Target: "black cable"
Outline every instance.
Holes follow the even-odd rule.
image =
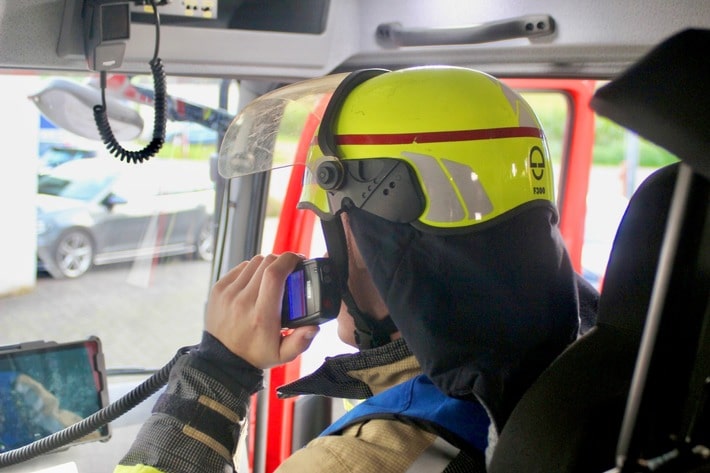
[[[124,414],[138,405],[160,389],[167,383],[170,371],[179,358],[197,346],[182,347],[170,362],[134,389],[116,401],[79,422],[53,434],[22,447],[5,452],[0,454],[0,468],[20,463],[65,446],[88,435]]]
[[[155,49],[153,57],[149,63],[153,75],[154,91],[154,119],[153,138],[142,150],[133,151],[124,149],[115,137],[111,128],[108,117],[105,97],[106,81],[106,71],[100,72],[102,104],[93,106],[94,118],[101,138],[108,151],[122,161],[141,163],[158,153],[163,145],[165,140],[167,113],[167,105],[166,78],[162,63],[158,56],[160,41],[160,20],[155,0],[150,0],[154,14],[156,33]]]

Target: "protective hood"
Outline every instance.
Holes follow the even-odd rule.
[[[476,398],[483,403],[499,430],[522,394],[553,359],[576,338],[579,325],[577,287],[573,268],[556,225],[556,215],[552,207],[531,206],[512,213],[485,229],[467,234],[442,236],[422,232],[411,225],[393,223],[356,208],[348,210],[350,226],[373,279],[388,307],[392,318],[425,372],[439,389],[449,395],[464,399]]]

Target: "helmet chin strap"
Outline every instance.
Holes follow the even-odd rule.
[[[329,221],[320,218],[328,254],[334,265],[339,279],[342,298],[355,322],[355,341],[360,349],[369,349],[385,345],[391,341],[391,335],[399,331],[389,315],[380,320],[359,309],[348,287],[348,257],[347,244],[341,219],[337,216]]]

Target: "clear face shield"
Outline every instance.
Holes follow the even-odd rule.
[[[330,129],[333,111],[346,96],[348,91],[363,81],[387,71],[378,68],[352,73],[337,74],[295,83],[265,94],[247,105],[232,122],[225,135],[219,153],[219,172],[225,179],[292,166],[305,166],[302,193],[297,208],[313,210],[322,220],[331,220],[339,213],[343,201],[393,221],[413,221],[421,212],[422,200],[417,192],[416,178],[403,161],[394,159],[341,160],[336,154],[335,138]],[[385,190],[386,199],[373,197],[385,183],[386,178],[395,179],[400,189],[396,194]],[[394,176],[405,175],[404,181]],[[319,125],[323,136],[318,136]],[[331,101],[336,107],[328,107]]]
[[[278,89],[263,95],[246,106],[233,120],[226,132],[219,153],[218,168],[220,175],[226,178],[232,178],[289,166],[306,164],[295,160],[299,145],[310,145],[322,118],[326,106],[333,92],[348,73],[343,73],[295,83]]]
[[[219,174],[225,178],[233,178],[276,169],[297,166],[305,166],[302,195],[298,207],[313,210],[322,218],[329,219],[333,217],[326,193],[314,180],[314,170],[324,158],[315,140],[323,115],[333,93],[340,83],[347,77],[348,72],[303,81],[286,86],[263,95],[246,106],[233,120],[226,132],[219,153],[218,166]]]

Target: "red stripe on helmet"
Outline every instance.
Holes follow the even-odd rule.
[[[427,143],[484,140],[492,139],[525,137],[542,138],[543,134],[542,130],[534,127],[508,127],[500,128],[448,131],[409,133],[379,134],[354,134],[336,135],[336,144],[341,145],[390,145],[414,143]]]

